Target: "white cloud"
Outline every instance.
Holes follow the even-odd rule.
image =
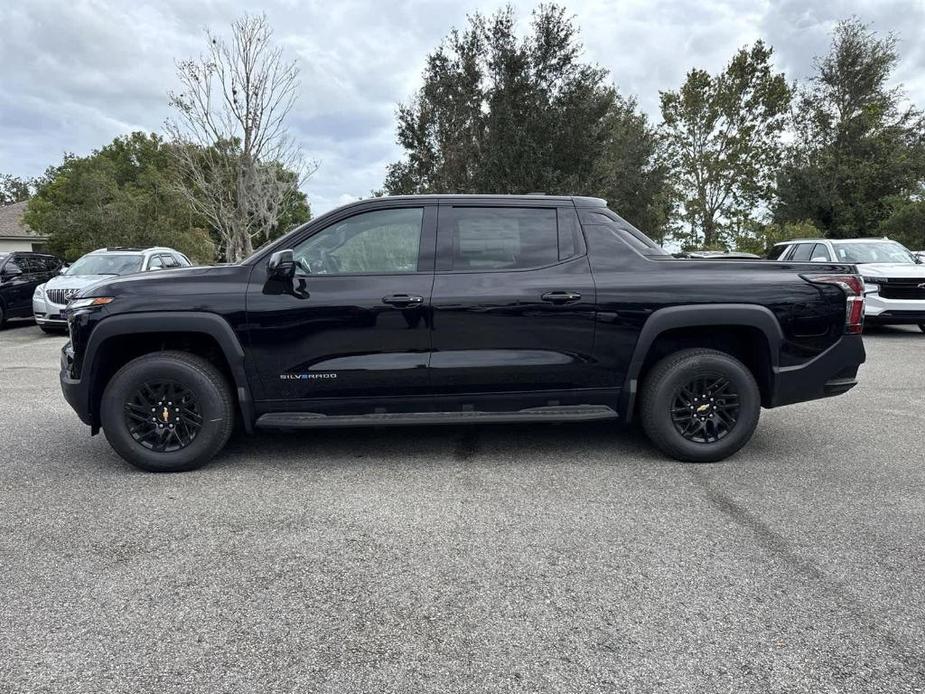
[[[68,150],[82,155],[133,129],[160,130],[168,112],[165,93],[175,85],[174,60],[201,52],[205,27],[224,32],[233,18],[254,6],[241,0],[125,2],[118,0],[31,0],[27,3],[4,3],[0,11],[0,172],[36,176]],[[337,2],[273,0],[261,4],[285,49],[301,66],[301,95],[290,124],[294,136],[321,167],[305,186],[315,212],[322,212],[381,186],[387,164],[401,154],[394,140],[394,111],[416,86],[427,55],[453,26],[463,25],[467,11],[492,12],[503,0],[475,0],[466,6],[452,1],[401,0],[388,3],[353,0]],[[582,29],[586,58],[607,67],[623,93],[636,95],[642,108],[657,119],[659,90],[675,88],[692,66],[718,71],[736,49],[762,37],[775,47],[777,64],[792,79],[806,77],[813,56],[825,53],[834,22],[855,13],[880,31],[899,32],[903,60],[897,75],[915,102],[925,104],[925,5],[917,0],[758,0],[620,0],[588,0],[568,4]],[[535,2],[515,2],[524,24]]]

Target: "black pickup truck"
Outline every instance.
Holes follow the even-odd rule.
[[[665,453],[683,461],[715,461],[733,454],[752,437],[761,409],[843,393],[853,387],[865,354],[862,342],[863,284],[850,265],[740,260],[683,260],[672,257],[597,199],[576,197],[439,195],[375,198],[344,206],[305,224],[236,265],[186,269],[111,279],[85,289],[68,306],[70,341],[62,350],[61,383],[66,399],[95,434],[102,428],[114,449],[128,461],[150,471],[181,471],[203,465],[224,446],[237,420],[244,429],[340,427],[366,425],[610,420],[625,423],[637,416],[652,442]]]

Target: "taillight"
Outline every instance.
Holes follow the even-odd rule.
[[[860,334],[863,330],[864,308],[864,284],[862,278],[856,275],[802,275],[803,280],[816,284],[830,284],[839,286],[845,293],[847,301],[846,314],[846,327],[845,332],[849,334]]]

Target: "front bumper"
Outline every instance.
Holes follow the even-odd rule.
[[[52,303],[45,298],[37,298],[33,297],[32,301],[33,313],[35,322],[39,325],[59,327],[63,329],[67,329],[67,322],[63,314],[65,306]]]
[[[772,376],[773,381],[769,407],[774,407],[838,395],[846,392],[857,385],[857,371],[867,358],[861,335],[843,335],[834,345],[810,361],[797,366],[776,368]]]
[[[82,382],[80,378],[72,378],[74,355],[70,341],[62,347],[60,363],[60,382],[64,398],[76,413],[82,422],[90,426],[94,426],[90,405],[89,390],[86,383]]]
[[[887,325],[892,324],[914,324],[925,323],[925,300],[885,299],[875,292],[865,295],[865,322],[869,324]]]

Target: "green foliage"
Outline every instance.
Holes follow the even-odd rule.
[[[73,260],[85,253],[100,247],[162,245],[175,247],[200,263],[213,261],[214,249],[203,221],[192,216],[172,186],[169,147],[156,135],[137,132],[117,139],[86,157],[67,155],[61,165],[50,168],[39,182],[35,196],[29,202],[25,216],[26,223],[39,233],[48,235],[50,249],[68,260]]]
[[[792,92],[783,74],[772,71],[772,48],[758,40],[751,48],[739,50],[722,72],[714,76],[700,69],[690,70],[680,90],[661,93],[661,107],[666,157],[680,196],[682,216],[689,232],[686,242],[703,248],[727,245],[734,233],[748,224],[758,208],[772,197],[774,176],[782,154],[781,134],[785,127]]]
[[[780,176],[779,199],[774,215],[776,221],[811,220],[830,237],[843,238],[871,235],[894,213],[896,199],[908,200],[918,189],[925,171],[925,129],[921,112],[911,107],[904,107],[901,87],[889,87],[898,59],[895,36],[880,38],[856,18],[840,23],[835,31],[829,55],[816,62],[816,73],[801,94],[795,116],[796,139]]]
[[[24,179],[8,174],[0,174],[0,205],[5,205],[20,202],[28,199],[31,195],[34,182],[30,179]]]
[[[739,233],[735,239],[735,251],[754,253],[764,258],[775,244],[796,239],[821,238],[823,234],[812,222],[804,220],[797,222],[762,224],[756,223]]]
[[[176,248],[198,262],[211,263],[216,259],[218,236],[206,221],[192,211],[186,199],[178,190],[173,145],[165,142],[158,135],[136,132],[117,139],[86,157],[67,155],[60,165],[49,168],[37,184],[36,194],[30,199],[24,218],[27,224],[39,233],[49,236],[49,249],[70,261],[96,248],[111,246],[142,246],[161,245]],[[284,211],[273,233],[277,236],[289,227],[308,219],[310,214],[304,194],[300,193]]]
[[[918,251],[925,250],[925,200],[917,199],[913,200],[893,200],[892,213],[880,223],[877,229],[877,236],[886,236],[904,245],[911,250]]]
[[[632,100],[622,100],[608,81],[606,69],[582,62],[578,30],[563,7],[541,4],[534,12],[527,37],[517,38],[515,13],[510,6],[490,16],[472,15],[464,31],[454,29],[427,59],[422,85],[411,101],[399,107],[397,115],[397,141],[405,149],[405,158],[389,166],[383,190],[391,194],[439,192],[520,194],[532,192],[602,196],[631,221],[652,231],[652,225],[663,225],[667,218],[667,195],[661,195],[665,182],[665,171],[655,163],[656,135]]]

